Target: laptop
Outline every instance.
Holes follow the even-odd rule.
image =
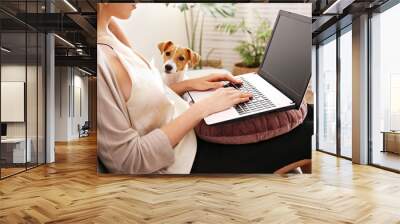
[[[249,73],[237,76],[235,77],[242,80],[243,84],[239,86],[227,82],[225,86],[230,86],[246,92],[250,92],[254,95],[250,101],[236,105],[226,110],[208,116],[204,119],[206,124],[210,125],[263,113],[286,109],[299,108],[305,94],[311,75],[311,55],[312,41],[311,18],[293,13],[281,10],[278,14],[270,39],[268,42],[261,65],[258,71],[254,73]],[[189,95],[192,101],[196,102],[209,95],[216,90],[208,91],[190,91]]]

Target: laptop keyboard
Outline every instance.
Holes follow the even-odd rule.
[[[253,95],[252,99],[251,99],[247,102],[238,104],[234,106],[234,107],[239,114],[242,115],[259,111],[262,111],[275,107],[275,106],[268,97],[265,96],[251,84],[247,81],[245,79],[239,78],[244,82],[240,85],[236,85],[231,83],[226,84],[225,87],[233,87],[241,91],[246,92],[252,93]]]

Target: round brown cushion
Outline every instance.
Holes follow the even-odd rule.
[[[307,115],[307,105],[303,102],[298,110],[295,109],[284,111],[268,113],[244,118],[223,123],[215,125],[209,125],[205,124],[204,120],[198,125],[195,127],[195,131],[198,137],[206,141],[223,144],[243,144],[254,143],[270,139],[277,136],[287,133],[302,123]]]

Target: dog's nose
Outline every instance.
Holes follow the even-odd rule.
[[[165,70],[167,71],[171,71],[173,67],[171,65],[167,64],[165,66]]]

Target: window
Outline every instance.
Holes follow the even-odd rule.
[[[351,159],[352,155],[352,26],[349,25],[321,43],[318,48],[318,55],[317,59],[318,67],[318,93],[317,105],[318,109],[317,130],[317,149],[343,157]]]
[[[340,39],[340,155],[345,157],[352,158],[352,37],[351,26],[349,26],[343,30]]]
[[[318,86],[318,100],[317,104],[318,110],[318,120],[317,149],[331,153],[336,153],[336,131],[337,133],[336,124],[336,50],[336,36],[333,36],[324,43],[320,44],[318,48]]]
[[[0,105],[2,134],[2,138],[0,146],[0,178],[4,178],[11,175],[18,173],[45,163],[45,55],[45,35],[34,28],[5,13],[0,12],[0,45],[1,49],[0,56],[0,88],[1,92]],[[24,1],[0,1],[0,7],[4,7],[19,13],[19,16],[24,16],[28,13],[36,13],[41,12],[44,1],[38,1],[30,2]]]
[[[371,161],[373,164],[397,170],[400,170],[400,102],[399,98],[400,94],[400,65],[399,61],[400,43],[400,33],[398,27],[398,21],[400,21],[400,3],[381,13],[373,15],[371,19],[371,85],[370,112],[371,127],[370,134],[372,143],[371,147]]]

